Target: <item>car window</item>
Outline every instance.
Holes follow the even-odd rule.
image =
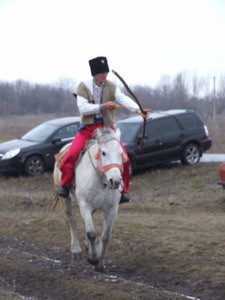
[[[181,130],[180,129],[176,120],[174,119],[176,118],[167,118],[165,119],[161,119],[161,121],[159,123],[159,131],[161,136],[169,135],[177,132]]]
[[[156,138],[160,135],[159,130],[159,122],[157,121],[150,121],[152,122],[148,122],[146,126],[146,136],[149,138],[147,139]]]
[[[199,127],[200,123],[200,120],[193,114],[185,114],[181,115],[178,115],[177,117],[180,122],[181,122],[183,129],[188,129],[195,128]]]
[[[140,127],[140,123],[117,123],[116,122],[115,127],[120,129],[121,133],[121,140],[126,143],[133,142],[135,142],[135,138]]]
[[[41,124],[32,129],[20,138],[23,140],[25,140],[35,142],[42,142],[55,131],[58,126],[57,125],[49,124]]]
[[[150,121],[147,125],[146,130],[146,134],[148,138],[156,138],[160,136],[170,135],[172,134],[180,131],[180,129],[175,118],[163,118],[158,120]]]
[[[62,128],[59,129],[55,134],[53,138],[54,139],[58,139],[73,138],[75,135],[77,133],[79,124],[78,123],[76,124],[71,124]]]

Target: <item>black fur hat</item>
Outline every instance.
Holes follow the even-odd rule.
[[[89,60],[89,63],[91,71],[92,76],[96,75],[100,73],[107,73],[109,72],[109,68],[107,60],[107,58],[102,56],[101,57],[97,57],[93,59]]]

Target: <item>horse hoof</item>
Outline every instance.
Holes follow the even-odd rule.
[[[81,253],[73,253],[72,256],[72,262],[74,262],[76,260],[80,260],[81,258]]]
[[[89,263],[95,266],[98,265],[99,261],[98,259],[92,259],[88,257],[87,260]]]
[[[93,267],[95,268],[94,269],[95,271],[103,273],[104,271],[104,266],[100,265],[102,266],[97,265]]]

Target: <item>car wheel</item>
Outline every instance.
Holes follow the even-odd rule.
[[[198,145],[193,143],[187,144],[183,151],[182,158],[182,163],[186,165],[191,165],[195,164],[199,162],[201,156],[200,149]]]
[[[42,174],[44,171],[44,163],[42,158],[38,156],[34,155],[36,156],[31,156],[28,158],[27,159],[24,164],[24,170],[26,174],[26,175],[30,176],[34,176]]]

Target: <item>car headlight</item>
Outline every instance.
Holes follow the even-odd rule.
[[[20,149],[18,148],[16,149],[10,150],[5,153],[2,157],[2,160],[10,159],[16,156],[20,151]]]

